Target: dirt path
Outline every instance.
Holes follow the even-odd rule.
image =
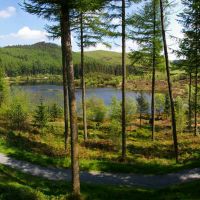
[[[195,168],[197,169],[185,170],[176,173],[172,173],[164,175],[152,175],[130,174],[111,173],[99,172],[91,172],[81,171],[81,182],[100,184],[120,185],[133,186],[138,186],[152,188],[160,188],[175,184],[187,182],[195,180],[200,179],[200,168]],[[47,168],[32,164],[24,161],[20,161],[12,158],[0,153],[0,164],[2,164],[29,174],[49,179],[50,180],[62,180],[71,181],[71,175],[70,170],[65,169],[51,168]]]

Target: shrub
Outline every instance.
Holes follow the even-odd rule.
[[[140,114],[140,126],[141,128],[142,114],[143,114],[147,113],[149,108],[149,104],[145,97],[144,98],[144,94],[141,92],[139,96],[138,96],[136,100],[137,100],[138,111]]]
[[[110,109],[110,117],[112,120],[116,120],[120,122],[121,122],[121,109],[122,111],[121,105],[121,101],[117,100],[117,98],[115,97],[113,97],[111,102]],[[133,117],[137,110],[136,102],[135,100],[131,98],[127,98],[126,101],[126,122],[129,123],[132,121]]]
[[[167,94],[165,94],[165,99],[164,112],[167,116],[169,116],[171,111],[170,100],[169,95]]]
[[[34,120],[35,127],[36,125],[39,128],[44,128],[47,124],[49,118],[48,114],[48,110],[46,105],[44,105],[43,100],[41,100],[39,105],[37,107],[35,111]]]
[[[101,99],[96,97],[92,97],[90,98],[86,101],[87,109],[87,113],[88,119],[92,120],[96,122],[103,122],[105,118],[107,113],[107,109],[104,103],[103,99]]]
[[[57,119],[62,117],[63,112],[62,108],[55,103],[49,107],[49,117],[51,121],[55,122],[56,120]]]
[[[159,115],[160,116],[164,109],[165,101],[165,96],[162,94],[156,94],[155,97],[155,107],[156,111]]]
[[[4,78],[4,74],[2,70],[0,68],[0,106],[8,100],[9,94],[9,88],[10,90],[9,86],[8,81],[7,82]]]
[[[9,125],[11,128],[21,130],[25,128],[28,122],[29,110],[29,101],[26,95],[23,93],[19,91],[15,93],[14,93],[12,97],[9,98],[6,102],[2,104],[1,111],[1,112],[5,119],[9,124]]]
[[[186,110],[187,108],[183,101],[181,97],[178,96],[175,101],[176,118],[177,130],[181,133],[182,133],[186,125]]]
[[[110,136],[112,140],[115,144],[119,146],[121,142],[121,110],[122,110],[121,106],[121,102],[119,99],[118,101],[116,97],[113,97],[111,102],[110,109],[110,113],[109,111],[111,121],[110,126]],[[136,113],[137,109],[136,103],[134,99],[128,98],[126,100],[126,125],[132,121],[135,113]]]
[[[24,128],[27,120],[28,114],[24,109],[22,104],[21,104],[17,102],[18,103],[15,103],[11,104],[10,108],[7,112],[7,118],[9,119],[10,125],[12,128],[21,130],[22,129]]]

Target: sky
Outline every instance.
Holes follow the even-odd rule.
[[[45,25],[49,23],[49,22],[43,19],[33,15],[29,14],[22,10],[19,4],[23,2],[23,0],[0,0],[0,47],[11,45],[26,44],[32,44],[43,41],[48,42],[52,42],[60,45],[60,40],[56,40],[54,41],[49,39],[47,34],[45,30]],[[182,11],[182,6],[180,2],[181,0],[176,0],[176,5],[171,11],[170,21],[170,25],[167,32],[167,41],[170,49],[177,49],[178,45],[176,41],[171,39],[170,35],[177,37],[182,37],[181,29],[181,25],[177,21],[177,14]],[[101,44],[99,44],[95,47],[88,48],[87,50],[108,50],[120,52],[121,51],[120,40],[119,38],[112,42],[118,45],[114,45],[109,49]],[[132,49],[137,49],[137,45],[131,41],[127,41],[126,46],[127,51],[130,51]],[[80,51],[76,43],[76,40],[72,34],[72,43],[73,51]],[[176,56],[170,52],[170,59],[176,59]]]

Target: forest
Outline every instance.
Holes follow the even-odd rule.
[[[60,75],[62,73],[61,54],[61,47],[55,44],[51,43],[40,42],[32,45],[27,45],[9,46],[2,48],[0,53],[1,55],[1,61],[0,59],[1,66],[5,73],[8,77],[25,76],[32,76],[42,74]],[[121,61],[120,53],[115,52],[99,51],[93,51],[91,52],[86,52],[85,57],[85,69],[86,73],[92,72],[105,73],[116,75],[121,75],[120,59]],[[74,70],[74,74],[77,79],[81,76],[80,59],[80,52],[73,52]],[[133,67],[127,66],[129,69],[129,73],[133,73]],[[135,70],[137,73],[137,68]]]
[[[19,9],[37,20],[43,20],[47,23],[44,28],[52,40],[60,40],[60,45],[50,42],[36,42],[32,44],[5,45],[0,48],[0,200],[71,200],[90,200],[173,199],[200,199],[200,115],[199,73],[200,53],[200,0],[86,0],[25,0],[18,3]],[[174,9],[181,6],[181,11],[176,16],[181,28],[182,37],[169,35],[169,27],[174,28],[172,20]],[[120,51],[104,50],[96,50],[88,51],[89,46],[94,48],[100,44],[111,50],[115,43],[119,43]],[[174,41],[179,48],[172,48],[169,41]],[[79,51],[74,51],[74,40],[78,45]],[[134,44],[130,51],[126,50],[130,42]],[[0,21],[2,11],[0,7]],[[171,59],[172,54],[175,59]]]

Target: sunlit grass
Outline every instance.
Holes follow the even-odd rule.
[[[80,125],[79,137],[80,149],[79,147],[80,159],[80,164],[81,170],[114,172],[155,174],[159,174],[172,172],[187,168],[198,167],[200,163],[200,149],[199,145],[200,141],[200,137],[195,137],[191,134],[188,133],[178,134],[179,141],[180,161],[179,165],[175,163],[172,138],[170,129],[156,127],[160,131],[155,133],[155,141],[151,141],[151,134],[149,124],[148,126],[144,120],[143,128],[137,128],[137,123],[134,127],[133,130],[128,132],[127,139],[127,158],[125,163],[120,163],[121,149],[120,144],[115,141],[111,136],[108,127],[110,122],[106,122],[97,129],[95,123],[90,123],[89,128],[89,141],[84,145],[82,129]],[[0,152],[7,154],[16,158],[24,160],[44,166],[51,166],[69,168],[70,166],[70,148],[67,153],[64,149],[64,144],[63,123],[59,122],[54,123],[50,123],[48,128],[37,134],[29,132],[16,132],[18,131],[9,132],[4,129],[1,129]]]

